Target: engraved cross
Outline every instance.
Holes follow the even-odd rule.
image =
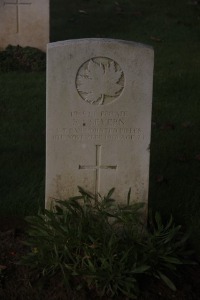
[[[79,165],[79,169],[91,170],[95,170],[95,193],[96,197],[97,197],[100,190],[100,170],[103,169],[111,169],[115,170],[117,169],[117,165],[111,166],[113,165],[102,165],[101,162],[101,145],[96,145],[96,164],[94,165]]]
[[[15,0],[15,2],[10,2],[5,0],[4,2],[4,6],[7,5],[15,5],[16,7],[16,33],[20,32],[19,31],[20,13],[20,6],[23,5],[31,5],[31,2],[22,1],[18,0]]]

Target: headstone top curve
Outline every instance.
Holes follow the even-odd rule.
[[[123,45],[136,47],[141,48],[146,48],[153,51],[153,47],[152,46],[137,42],[118,39],[106,38],[83,38],[79,39],[72,39],[50,43],[47,44],[47,48],[52,48],[66,46],[72,44],[96,44],[100,43],[109,44],[119,44]]]

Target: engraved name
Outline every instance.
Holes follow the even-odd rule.
[[[136,140],[138,141],[144,139],[144,135],[141,128],[133,128],[128,126],[128,111],[73,111],[69,113],[69,118],[71,126],[62,128],[58,128],[53,136],[53,140],[59,141],[76,140],[74,141],[87,140],[115,140],[132,141]]]
[[[123,119],[105,119],[101,118],[103,119],[91,119],[87,120],[83,119],[84,120],[78,119],[73,119],[73,125],[76,126],[81,126],[79,125],[92,127],[97,126],[112,126],[116,127],[118,126],[125,125],[125,120]]]

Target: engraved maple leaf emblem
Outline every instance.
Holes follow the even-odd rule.
[[[123,74],[122,70],[117,69],[114,61],[110,61],[106,63],[97,62],[92,60],[90,60],[86,69],[84,72],[78,75],[78,83],[77,87],[78,91],[84,95],[84,100],[92,104],[97,104],[101,105],[104,104],[105,97],[109,96],[110,97],[115,97],[119,95],[123,88],[123,85],[119,82]]]

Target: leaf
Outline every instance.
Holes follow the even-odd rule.
[[[79,193],[81,193],[81,195],[86,196],[90,198],[94,199],[94,195],[93,195],[89,192],[83,189],[82,187],[78,186]]]
[[[158,37],[152,36],[151,35],[150,39],[156,42],[162,42],[162,39]]]
[[[111,197],[115,190],[115,188],[112,188],[108,193],[106,197],[108,199]]]
[[[130,199],[131,193],[131,189],[130,187],[128,192],[127,199],[127,205],[130,205]]]
[[[171,290],[176,291],[176,288],[172,281],[166,276],[162,273],[158,271],[158,273],[160,277],[163,281]]]
[[[149,267],[151,266],[146,265],[143,265],[139,267],[134,269],[134,270],[129,273],[140,274],[144,273],[151,268]]]
[[[103,104],[105,96],[113,97],[117,95],[123,87],[118,83],[122,75],[122,71],[116,70],[115,63],[113,62],[109,62],[104,64],[100,63],[90,60],[87,68],[84,74],[78,75],[78,84],[77,88],[79,92],[85,93],[85,98],[87,102],[92,103],[99,102],[99,104]]]
[[[163,260],[169,263],[170,263],[174,264],[179,265],[183,264],[183,262],[181,262],[178,258],[174,257],[166,256],[167,257],[163,257]]]
[[[158,227],[159,228],[163,228],[161,217],[161,216],[157,211],[155,214],[155,220]]]
[[[81,14],[85,14],[86,16],[87,12],[86,10],[81,10],[81,8],[78,12]]]

